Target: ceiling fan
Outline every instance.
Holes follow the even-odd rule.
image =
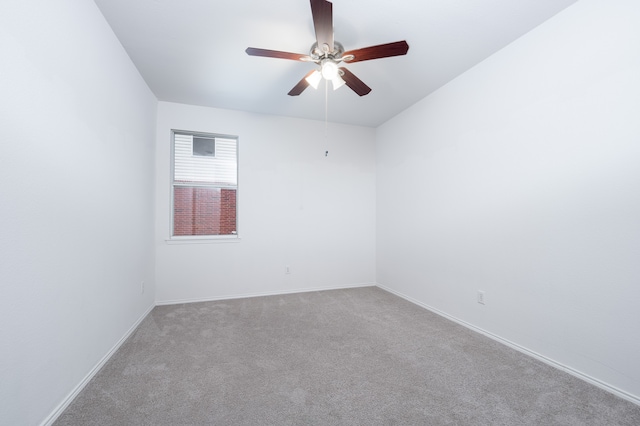
[[[320,66],[320,69],[311,71],[290,90],[288,96],[298,96],[310,85],[316,89],[322,78],[332,81],[334,90],[345,84],[360,96],[368,94],[371,90],[368,86],[346,68],[337,66],[342,62],[350,63],[395,56],[405,55],[410,47],[405,40],[401,41],[346,51],[340,43],[334,40],[332,3],[325,0],[310,0],[312,15],[316,37],[316,41],[312,46],[308,55],[248,47],[245,52],[249,55],[285,59],[308,62],[312,62]]]

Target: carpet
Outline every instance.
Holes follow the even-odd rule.
[[[55,422],[55,426],[72,425],[624,425],[640,425],[640,407],[376,287],[367,287],[155,307],[144,321]]]

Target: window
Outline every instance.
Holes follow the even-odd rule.
[[[205,236],[237,236],[237,137],[231,136],[180,131],[173,131],[172,222],[172,237]]]

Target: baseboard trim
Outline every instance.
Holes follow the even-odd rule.
[[[524,354],[532,357],[544,363],[567,373],[597,387],[635,404],[640,406],[640,397],[629,393],[609,384],[538,353],[525,347],[487,331],[472,324],[457,318],[438,309],[428,305],[402,293],[387,287],[378,283],[377,287],[443,317],[490,338]]]
[[[350,288],[371,287],[377,286],[377,283],[360,283],[360,284],[326,287],[302,288],[269,292],[249,293],[234,294],[228,295],[209,297],[201,298],[181,299],[158,301],[156,301],[156,306],[169,305],[215,301],[236,299],[245,298],[269,296],[274,296],[288,294],[321,291],[346,289]]]
[[[51,426],[90,381],[120,347],[131,335],[152,310],[156,306],[152,304],[138,319],[123,336],[107,353],[89,372],[82,380],[62,401],[44,421],[39,426]]]

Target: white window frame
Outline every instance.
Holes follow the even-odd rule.
[[[171,129],[170,158],[170,210],[169,238],[165,240],[167,244],[214,243],[237,242],[240,240],[239,205],[239,136],[215,133],[202,132],[185,130]],[[175,180],[175,134],[190,135],[193,137],[231,139],[236,140],[236,184],[234,188],[236,192],[236,234],[214,235],[194,235],[178,236],[174,235],[174,189],[176,185]],[[231,188],[218,185],[190,183],[183,186],[198,186],[220,188]],[[214,152],[213,158],[218,152]]]

